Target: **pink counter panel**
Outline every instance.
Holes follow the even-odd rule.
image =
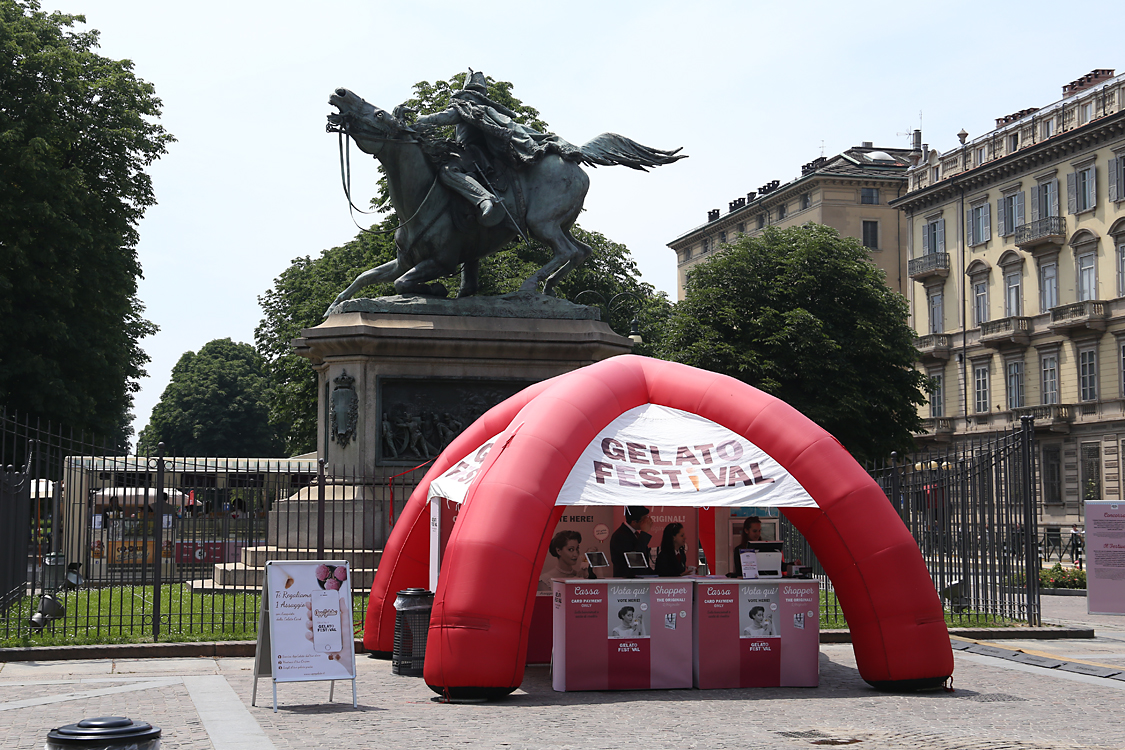
[[[692,686],[692,646],[693,642],[692,581],[688,579],[570,580],[553,582],[553,658],[552,685],[558,691],[683,688]]]
[[[695,579],[694,584],[694,685],[699,688],[720,688],[794,686],[818,686],[819,622],[819,582],[815,580],[747,580]]]

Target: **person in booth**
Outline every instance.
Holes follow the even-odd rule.
[[[625,578],[636,578],[637,571],[628,567],[625,557],[625,552],[640,552],[648,560],[647,551],[652,537],[650,533],[653,523],[646,506],[627,506],[625,512],[625,522],[615,531],[610,540],[610,552],[614,577]]]
[[[696,568],[687,566],[685,546],[686,543],[684,525],[678,522],[674,522],[666,525],[663,532],[661,546],[655,562],[655,569],[658,577],[677,577],[693,573]]]
[[[762,524],[759,516],[750,516],[745,519],[741,533],[741,540],[734,553],[734,577],[741,578],[743,574],[741,556],[741,552],[747,548],[747,543],[762,541]]]

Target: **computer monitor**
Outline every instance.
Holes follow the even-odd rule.
[[[649,567],[647,557],[641,552],[625,552],[624,554],[627,567],[631,569],[648,569]]]
[[[779,541],[753,541],[746,542],[743,548],[747,550],[752,550],[758,552],[774,552],[779,553],[783,552],[783,543]]]
[[[599,551],[585,553],[586,560],[591,568],[602,568],[609,567],[610,564],[604,553]]]

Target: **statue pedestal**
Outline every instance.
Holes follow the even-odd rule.
[[[347,301],[322,324],[306,330],[293,344],[297,353],[310,359],[319,376],[318,453],[326,462],[325,472],[337,482],[360,485],[350,506],[355,514],[363,506],[364,520],[341,519],[344,528],[370,528],[380,538],[390,512],[387,479],[406,472],[405,484],[415,485],[425,470],[409,471],[435,458],[452,439],[488,409],[531,384],[631,350],[633,343],[597,319],[597,310],[542,295],[521,293],[497,298],[462,299],[392,298]],[[301,513],[316,513],[315,494],[299,499]],[[394,513],[401,509],[409,492],[395,490]],[[281,501],[278,513],[290,512]],[[315,520],[302,527],[315,530]]]

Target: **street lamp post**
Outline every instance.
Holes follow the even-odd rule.
[[[615,294],[607,303],[605,297],[599,292],[595,290],[584,290],[573,297],[576,303],[585,295],[594,295],[606,309],[605,322],[610,325],[610,317],[614,309],[621,306],[617,303],[623,298],[633,299],[633,314],[630,324],[630,330],[627,337],[636,345],[644,343],[639,328],[639,322],[637,314],[641,305],[642,301],[636,294],[627,291]]]

